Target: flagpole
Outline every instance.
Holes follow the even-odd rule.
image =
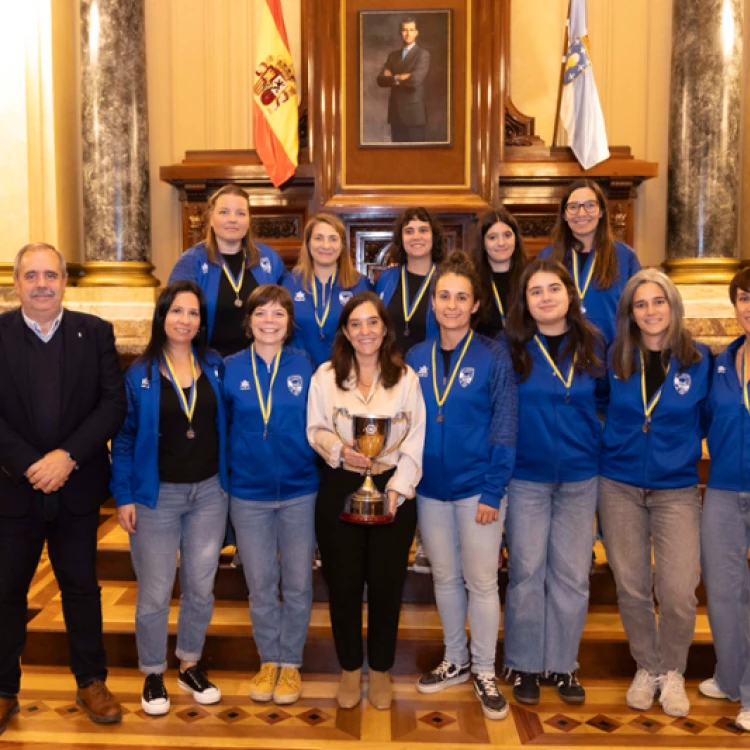
[[[565,68],[565,59],[567,52],[569,41],[569,33],[571,4],[572,0],[569,0],[565,27],[563,48],[561,58],[561,66],[558,87],[556,111],[552,144],[553,147],[557,145],[557,140],[560,123],[560,111],[564,78]]]

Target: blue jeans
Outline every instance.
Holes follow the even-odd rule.
[[[587,614],[594,520],[598,491],[598,476],[587,480],[554,484],[512,479],[509,485],[506,530],[509,552],[509,574],[504,625],[504,659],[506,668],[527,672],[570,672],[578,668],[577,654]]]
[[[631,654],[638,667],[645,669],[652,675],[660,675],[673,670],[684,673],[695,627],[697,600],[695,592],[700,580],[700,545],[701,497],[697,486],[673,489],[651,490],[600,477],[599,515],[609,564],[615,578],[619,612],[629,642]],[[659,607],[658,623],[655,610],[654,594]],[[654,566],[652,572],[652,545]]]
[[[476,522],[479,495],[453,501],[441,501],[417,494],[418,521],[425,549],[431,564],[436,600],[444,634],[446,659],[453,663],[462,665],[470,662],[466,626],[467,613],[471,632],[471,650],[472,672],[476,674],[494,673],[496,651],[500,620],[500,603],[498,587],[498,561],[507,499],[502,500],[498,521],[484,526]]]
[[[748,570],[748,551],[750,547],[750,493],[709,489],[705,493],[701,531],[703,576],[707,591],[708,614],[717,658],[717,663],[714,678],[721,689],[731,700],[741,700],[743,709],[750,709],[750,576]]]
[[[136,533],[130,536],[131,555],[138,582],[136,614],[136,638],[140,670],[145,673],[163,673],[167,666],[167,646],[169,607],[176,571],[178,550],[180,554],[180,581],[181,591],[176,654],[180,660],[197,661],[201,658],[206,632],[212,616],[214,603],[214,583],[227,522],[228,496],[221,488],[217,475],[201,482],[192,484],[161,483],[157,503],[154,509],[138,504],[136,512]]]
[[[316,494],[315,493],[281,501],[248,501],[232,497],[230,503],[230,516],[236,532],[237,543],[250,596],[250,612],[254,637],[261,662],[298,668],[302,665],[303,650],[309,625],[312,603],[312,570],[315,547],[314,517]],[[281,582],[281,600],[278,594]]]

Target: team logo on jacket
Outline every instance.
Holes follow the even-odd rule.
[[[304,292],[300,291],[297,291],[294,297],[294,301],[297,302],[302,302],[305,300],[305,296]]]
[[[341,305],[345,305],[353,295],[351,291],[341,291],[339,294],[339,300]]]
[[[465,388],[469,386],[473,380],[475,371],[473,367],[465,367],[460,370],[459,375],[459,383],[461,387]]]
[[[298,375],[292,375],[287,378],[287,385],[289,390],[295,397],[300,395],[303,387],[303,380],[302,376]]]
[[[141,388],[144,389],[149,389],[150,387],[150,383],[148,378],[144,377],[141,382]]]
[[[272,270],[270,261],[267,257],[263,257],[260,261],[260,266],[264,272],[270,274]]]
[[[420,366],[417,372],[418,377],[424,378],[428,376],[428,367],[425,365],[421,365],[423,366]]]
[[[689,391],[691,384],[691,376],[686,373],[677,373],[674,378],[674,387],[679,395],[685,395]]]
[[[725,374],[726,372],[726,367],[722,365],[721,365],[717,367],[717,373],[720,374]]]
[[[209,270],[209,267],[207,263],[203,263],[201,267],[202,272],[203,274],[207,274]]]
[[[248,380],[242,380],[240,386],[240,390],[243,391],[249,391],[250,389],[250,384]]]

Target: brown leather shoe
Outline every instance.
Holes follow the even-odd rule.
[[[120,703],[109,690],[104,682],[99,679],[84,688],[77,688],[76,702],[85,710],[92,721],[99,724],[110,724],[119,723],[122,718],[122,709]]]
[[[11,718],[19,712],[19,704],[17,698],[0,698],[0,736],[4,732]]]

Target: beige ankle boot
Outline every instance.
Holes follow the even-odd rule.
[[[383,672],[370,669],[369,674],[369,686],[368,695],[370,703],[378,710],[388,710],[391,706],[393,698],[393,693],[390,674],[387,670]]]
[[[359,705],[361,698],[361,668],[353,671],[342,670],[341,678],[337,694],[337,701],[339,706],[344,709],[349,709]]]

